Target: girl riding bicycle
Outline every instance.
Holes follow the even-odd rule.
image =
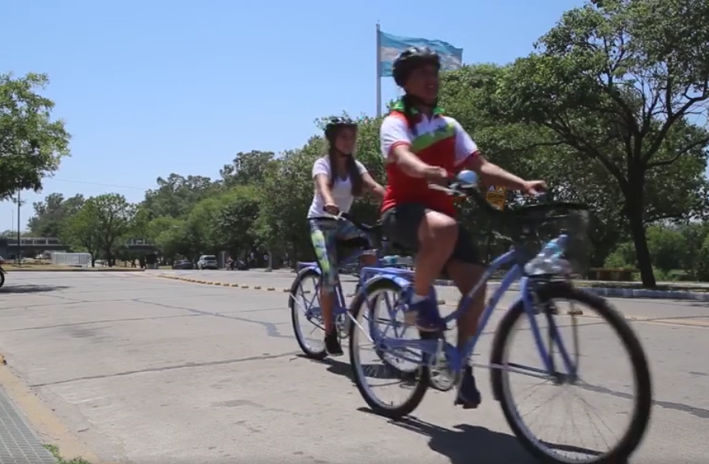
[[[444,269],[463,295],[469,292],[484,273],[479,254],[468,232],[457,223],[453,200],[445,193],[427,188],[429,183],[443,183],[454,173],[466,168],[477,172],[487,184],[502,186],[534,195],[544,189],[544,181],[526,181],[485,160],[470,137],[456,120],[443,115],[437,105],[440,63],[440,57],[428,47],[413,47],[403,51],[393,63],[393,76],[397,85],[404,89],[405,94],[382,123],[380,135],[382,152],[386,160],[388,183],[381,211],[384,230],[389,239],[417,252],[414,282],[408,298],[407,318],[423,332],[439,332],[445,328],[436,303],[429,296],[430,287]],[[459,322],[458,344],[462,346],[476,331],[479,317],[484,309],[485,291],[480,291]],[[477,407],[481,401],[472,372],[469,366],[463,376],[456,403],[468,408]]]
[[[315,161],[312,171],[314,182],[314,195],[307,217],[311,235],[311,239],[322,276],[320,287],[320,302],[325,330],[325,347],[328,354],[338,356],[343,354],[335,328],[332,315],[335,304],[335,288],[339,281],[336,247],[337,242],[355,239],[360,239],[369,244],[369,237],[347,220],[337,220],[331,217],[341,212],[348,212],[355,198],[361,196],[366,189],[383,198],[384,188],[373,179],[363,164],[356,160],[353,154],[357,137],[357,123],[347,118],[334,117],[329,120],[325,128],[325,137],[328,143],[328,154]],[[376,265],[376,255],[372,254],[363,256],[364,265]]]

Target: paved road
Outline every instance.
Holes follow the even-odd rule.
[[[282,291],[266,292],[265,286],[288,287],[292,273],[183,271],[179,274],[265,287],[261,290],[208,286],[159,278],[156,274],[14,273],[0,292],[0,348],[13,372],[51,408],[69,430],[105,461],[128,463],[185,462],[223,463],[272,459],[298,463],[343,463],[397,459],[409,462],[493,463],[533,463],[510,433],[497,404],[490,399],[488,376],[481,370],[478,376],[485,401],[477,411],[465,411],[451,407],[452,395],[432,391],[416,413],[418,420],[396,425],[358,409],[365,404],[347,377],[346,357],[327,366],[299,358]],[[633,322],[652,361],[656,402],[651,430],[633,463],[699,463],[709,454],[709,364],[705,359],[709,346],[709,306],[703,303],[614,300],[626,315],[662,321]],[[605,415],[622,402],[629,383],[622,357],[607,355],[608,339],[592,319],[585,322],[596,347],[584,352],[591,358],[603,358],[606,364],[594,370],[598,382],[613,391],[587,399]],[[480,356],[487,357],[490,335],[481,341]],[[52,423],[47,419],[28,412],[32,423]],[[441,289],[442,297],[454,301],[453,289]],[[562,417],[562,411],[547,411],[548,421]]]

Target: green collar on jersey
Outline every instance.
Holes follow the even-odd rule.
[[[405,112],[405,107],[402,99],[399,99],[391,104],[389,108],[392,111],[397,111],[403,113]],[[443,115],[444,111],[441,107],[435,107],[433,110],[433,116],[439,115]],[[408,114],[415,115],[419,113],[416,108],[411,107]]]

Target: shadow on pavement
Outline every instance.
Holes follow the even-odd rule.
[[[36,285],[29,284],[25,285],[11,285],[3,286],[0,290],[0,294],[12,294],[35,293],[43,293],[56,291],[66,289],[71,287],[66,286],[44,285]]]
[[[464,424],[456,425],[451,429],[438,426],[411,416],[398,421],[389,421],[393,425],[414,432],[429,438],[429,446],[431,450],[447,457],[452,464],[468,464],[473,462],[489,464],[535,464],[539,462],[525,451],[514,436],[494,431],[481,427]],[[375,414],[367,408],[360,408],[359,411]]]
[[[354,380],[353,379],[350,366],[348,363],[342,362],[332,358],[327,358],[320,360],[309,358],[303,354],[297,354],[296,357],[306,360],[313,363],[322,365],[327,366],[327,371],[334,374],[349,378],[350,380]]]
[[[412,373],[405,373],[387,364],[366,364],[362,366],[366,371],[368,378],[399,380],[406,382],[414,380]],[[342,376],[347,378],[354,382],[352,371],[350,364],[333,358],[326,358],[323,360],[317,360],[309,358],[302,354],[299,354],[295,356],[315,363],[327,366],[327,371],[333,374]]]

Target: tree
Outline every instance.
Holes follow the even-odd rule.
[[[648,247],[651,251],[653,265],[666,274],[674,270],[682,269],[683,258],[687,255],[687,242],[680,231],[673,227],[665,227],[657,225],[647,228]]]
[[[551,31],[541,38],[534,53],[515,62],[505,75],[487,106],[495,116],[507,122],[530,124],[553,134],[555,144],[569,146],[590,165],[598,164],[607,172],[622,195],[622,211],[629,224],[643,284],[647,287],[655,287],[645,228],[646,223],[659,217],[679,219],[701,216],[706,212],[706,182],[702,177],[706,162],[706,148],[709,143],[709,132],[689,122],[689,116],[706,115],[709,95],[709,24],[704,20],[709,12],[709,4],[700,0],[607,0],[596,6],[591,4],[568,11]],[[654,193],[660,191],[672,200],[650,207],[648,200]],[[665,182],[668,176],[679,182],[671,186]]]
[[[116,250],[124,243],[131,228],[136,211],[135,206],[131,204],[120,194],[111,193],[98,196],[90,199],[94,207],[90,210],[96,215],[96,219],[99,225],[98,235],[100,248],[103,252],[110,266],[114,265],[114,255]]]
[[[232,163],[225,165],[220,171],[220,175],[225,186],[230,187],[237,185],[256,185],[262,183],[266,172],[270,163],[274,162],[275,156],[273,152],[266,152],[255,150],[248,152],[241,152],[237,153]]]
[[[679,268],[688,272],[691,278],[697,279],[697,270],[701,259],[696,251],[701,249],[705,241],[709,235],[709,222],[704,222],[694,222],[687,224],[681,225],[678,229],[682,236],[685,242],[685,254],[682,258],[682,262]]]
[[[161,251],[162,255],[172,261],[178,255],[187,257],[191,255],[190,244],[186,232],[187,229],[184,220],[164,216],[153,220],[146,226],[147,236],[156,247]]]
[[[709,238],[708,236],[699,251],[698,255],[698,260],[696,274],[698,279],[705,282],[709,281]]]
[[[28,222],[28,227],[33,235],[41,237],[58,237],[63,221],[68,217],[76,213],[85,201],[83,195],[79,194],[67,199],[60,193],[53,193],[45,197],[44,201],[33,203],[34,215]]]
[[[19,190],[31,189],[36,191],[41,189],[43,178],[53,173],[58,169],[61,158],[68,155],[70,135],[65,129],[63,120],[51,120],[51,114],[54,104],[51,100],[38,94],[36,90],[45,88],[49,81],[47,75],[29,73],[25,77],[16,79],[11,74],[0,74],[0,200],[6,199]]]
[[[260,205],[262,202],[258,195],[257,187],[250,185],[244,185],[233,188],[219,198],[220,206],[215,219],[215,228],[219,233],[218,243],[225,249],[229,250],[233,257],[240,256],[245,252],[251,249],[253,245],[258,244],[259,239],[258,232],[258,221]]]
[[[163,216],[167,216],[175,218],[186,216],[195,205],[201,200],[220,190],[221,186],[207,177],[199,176],[189,176],[185,177],[172,173],[165,179],[157,178],[158,189],[147,191],[142,207],[151,219]]]
[[[71,246],[76,249],[83,250],[91,255],[91,265],[95,268],[95,262],[101,247],[101,240],[100,231],[101,223],[99,217],[98,207],[94,199],[88,199],[75,214],[65,219],[60,230],[59,238],[62,242]]]
[[[509,67],[487,64],[465,66],[459,70],[442,73],[439,103],[447,114],[455,118],[472,136],[487,158],[506,169],[525,178],[539,178],[547,180],[551,189],[550,196],[559,201],[574,201],[587,203],[596,215],[592,223],[590,265],[601,267],[608,255],[617,245],[625,224],[618,210],[619,194],[618,189],[609,188],[608,174],[601,168],[589,169],[587,161],[576,155],[572,149],[559,146],[549,131],[541,127],[515,121],[506,121],[498,117],[491,105],[491,95],[495,95]],[[510,243],[499,232],[494,220],[469,202],[460,204],[461,219],[467,223],[474,223],[473,229],[479,232],[477,239],[480,245],[486,248],[491,244],[492,251],[506,249]],[[509,201],[513,201],[514,195],[509,193]]]
[[[222,204],[218,197],[208,197],[197,203],[186,218],[185,227],[186,237],[191,249],[191,254],[196,257],[200,254],[211,253],[217,253],[223,232],[217,228],[217,220]]]
[[[267,200],[260,205],[258,224],[259,229],[267,233],[265,241],[271,244],[279,243],[292,256],[298,256],[302,253],[308,253],[309,232],[305,220],[309,206],[312,200],[313,191],[312,168],[315,159],[324,153],[323,140],[318,137],[311,137],[307,144],[300,149],[288,151],[282,155],[277,165],[272,166],[266,174],[263,183],[259,189],[259,197]]]

